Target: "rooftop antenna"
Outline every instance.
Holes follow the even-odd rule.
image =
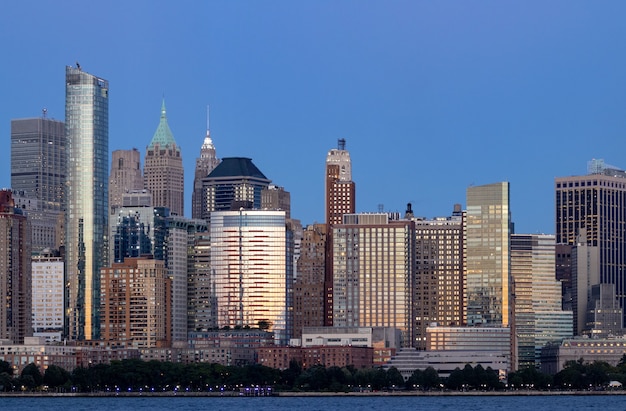
[[[338,139],[338,149],[341,150],[345,150],[345,148],[346,140],[342,138],[340,139]]]
[[[47,108],[43,108],[42,111],[42,115],[44,119],[47,117]]]
[[[78,61],[76,61],[76,65],[78,70],[81,70],[81,67]]]
[[[207,132],[209,131],[210,127],[209,128],[210,122],[210,107],[211,106],[207,105]]]

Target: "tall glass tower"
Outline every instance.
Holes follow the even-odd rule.
[[[99,339],[100,270],[108,255],[105,248],[107,232],[108,206],[108,81],[82,71],[77,63],[77,68],[66,66],[66,123],[67,151],[66,247],[66,335],[70,340]]]
[[[509,286],[510,268],[510,234],[511,220],[509,204],[509,182],[501,182],[480,186],[475,186],[467,188],[466,247],[466,265],[467,325],[510,326]]]

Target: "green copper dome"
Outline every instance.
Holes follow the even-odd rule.
[[[162,148],[175,146],[179,149],[175,141],[174,137],[168,124],[166,114],[165,101],[163,100],[161,111],[161,115],[159,124],[149,145],[148,148],[154,148],[154,146],[158,144]]]

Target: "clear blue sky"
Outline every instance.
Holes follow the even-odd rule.
[[[169,123],[184,156],[187,216],[190,209],[193,170],[206,130],[206,105],[211,107],[210,129],[219,157],[248,156],[274,182],[292,193],[292,216],[305,224],[324,221],[324,163],[327,151],[345,137],[353,161],[353,178],[357,185],[357,211],[376,211],[381,203],[387,211],[403,211],[410,201],[416,214],[429,217],[450,215],[454,203],[464,204],[466,187],[506,180],[511,182],[511,205],[517,233],[554,232],[554,177],[586,173],[586,162],[598,157],[613,165],[626,168],[626,2],[620,1],[297,1],[24,1],[5,1],[0,4],[0,150],[6,153],[0,165],[0,186],[10,187],[10,119],[39,116],[45,106],[49,117],[64,119],[64,69],[78,61],[84,70],[110,80],[110,150],[138,148],[143,155],[159,122],[161,99],[165,95]]]

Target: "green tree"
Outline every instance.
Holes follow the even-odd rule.
[[[65,385],[70,379],[70,373],[66,370],[58,366],[54,365],[49,365],[44,373],[43,379],[43,383],[48,386],[52,388],[56,388]]]
[[[437,371],[432,367],[428,367],[423,373],[422,380],[424,389],[427,390],[435,389],[440,387],[441,381]]]
[[[23,385],[29,389],[34,389],[42,385],[43,381],[43,376],[38,366],[33,363],[29,363],[23,370],[20,376],[22,386]]]
[[[405,386],[405,382],[404,378],[397,368],[395,367],[391,367],[387,370],[387,374],[388,386],[391,388],[399,389],[404,387]]]

